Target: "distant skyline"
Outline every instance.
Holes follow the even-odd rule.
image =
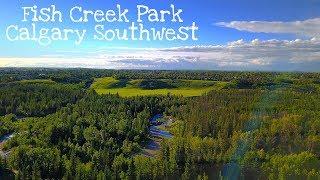
[[[320,71],[320,0],[241,0],[237,1],[227,0],[192,0],[188,1],[182,0],[137,0],[133,1],[123,0],[35,0],[3,0],[0,12],[0,67],[51,67],[125,69],[166,69],[223,70],[298,71]],[[20,27],[30,27],[31,22],[22,22],[23,16],[22,7],[35,5],[39,8],[54,5],[66,15],[72,6],[80,6],[86,9],[97,10],[115,9],[116,4],[120,4],[123,8],[127,8],[131,11],[135,11],[137,5],[142,4],[158,10],[167,9],[173,4],[183,10],[183,23],[175,23],[169,22],[153,24],[148,22],[143,23],[146,28],[165,26],[175,28],[181,25],[191,25],[194,21],[199,28],[197,33],[198,41],[121,41],[115,40],[111,42],[86,39],[79,45],[74,45],[74,38],[67,41],[57,41],[47,46],[42,46],[32,41],[21,41],[11,42],[6,39],[6,28],[10,25],[14,24]],[[93,30],[96,23],[76,24],[68,20],[61,23],[37,23],[38,26],[49,28],[55,27],[64,28],[85,28],[89,31]],[[122,28],[128,24],[115,22],[110,24],[100,23],[111,28]]]

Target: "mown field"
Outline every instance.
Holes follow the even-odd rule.
[[[225,82],[221,82],[201,80],[175,80],[163,79],[159,80],[147,79],[129,80],[125,79],[118,80],[112,77],[105,77],[103,78],[96,78],[94,82],[91,87],[93,89],[99,94],[118,94],[123,97],[140,96],[163,95],[171,94],[174,95],[180,95],[186,97],[199,96],[210,91],[214,89],[219,89],[225,86],[226,84]]]

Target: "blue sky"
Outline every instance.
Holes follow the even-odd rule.
[[[82,67],[95,68],[106,68],[169,69],[202,69],[225,70],[265,70],[288,71],[316,71],[320,70],[320,19],[320,0],[196,0],[168,0],[164,1],[158,0],[137,0],[133,1],[123,0],[54,0],[2,0],[0,31],[1,35],[0,44],[0,66]],[[97,22],[90,22],[83,24],[76,24],[67,19],[69,11],[73,6],[80,6],[86,9],[93,10],[102,9],[100,10],[115,9],[117,3],[129,10],[129,19],[134,21],[136,14],[136,5],[142,4],[158,10],[167,9],[173,4],[183,10],[182,16],[184,23],[173,23],[169,21],[162,23],[153,23],[145,22],[144,27],[149,28],[154,27],[158,28],[162,26],[176,28],[180,26],[189,26],[194,21],[199,28],[197,35],[200,40],[194,41],[190,40],[186,41],[119,41],[115,40],[111,42],[94,40],[89,36],[79,45],[75,45],[73,37],[68,41],[56,41],[47,46],[42,46],[33,41],[21,41],[9,42],[6,37],[6,28],[13,24],[22,27],[30,27],[31,22],[21,22],[23,15],[22,7],[36,5],[40,8],[47,7],[53,4],[64,14],[64,23],[36,23],[38,28],[51,28],[56,27],[61,28],[86,29],[92,33]],[[101,23],[109,27],[116,28],[126,28],[129,24],[123,23]]]

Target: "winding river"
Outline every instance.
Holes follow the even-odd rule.
[[[171,134],[167,131],[161,129],[160,126],[166,125],[166,122],[158,121],[160,120],[164,117],[163,116],[162,114],[158,114],[156,115],[150,119],[150,123],[152,124],[149,129],[151,136],[155,137],[166,138],[171,138],[173,137],[172,134]]]
[[[157,152],[160,148],[160,143],[162,140],[163,139],[168,139],[173,137],[174,136],[167,131],[162,129],[169,124],[167,123],[169,122],[163,121],[163,116],[162,114],[158,114],[154,116],[149,120],[151,125],[149,128],[149,132],[152,138],[147,142],[144,149],[143,150],[142,154],[149,157],[153,157]]]

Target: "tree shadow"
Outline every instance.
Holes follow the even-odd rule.
[[[113,89],[118,88],[122,88],[126,87],[129,81],[128,79],[119,79],[119,81],[111,84],[108,86],[108,88]]]

